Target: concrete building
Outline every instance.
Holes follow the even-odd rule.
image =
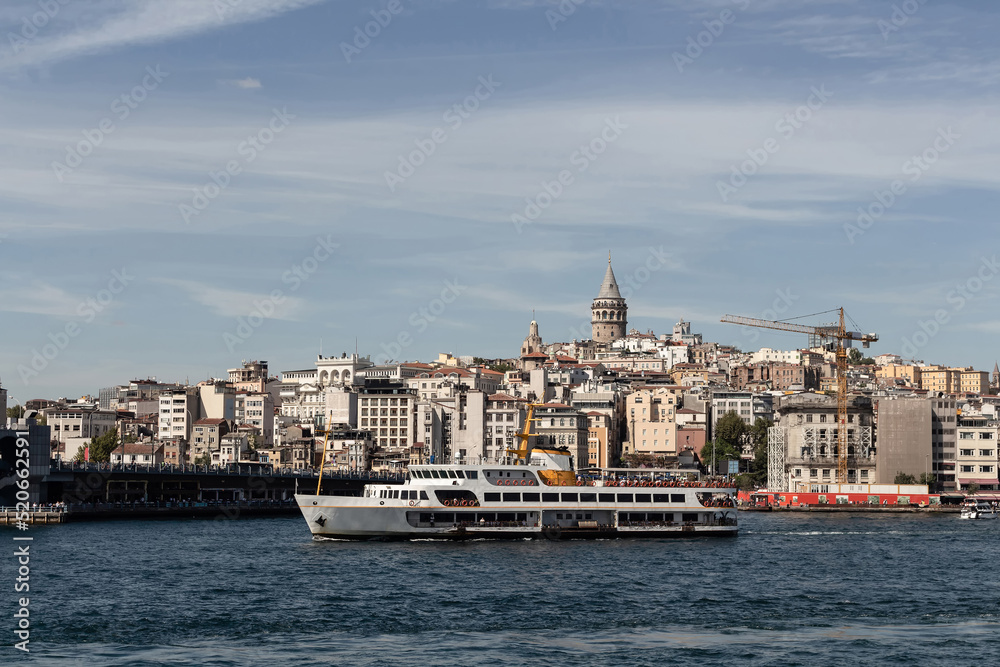
[[[226,382],[220,381],[209,381],[201,383],[197,386],[200,411],[200,415],[207,418],[217,418],[235,421],[235,413],[236,393],[233,387]]]
[[[587,444],[588,454],[586,466],[592,468],[604,468],[615,467],[619,465],[620,451],[611,443],[616,440],[611,416],[605,413],[594,411],[585,412],[588,429],[588,439]]]
[[[191,435],[191,429],[195,421],[202,418],[198,387],[189,388],[161,393],[159,397],[159,417],[158,440],[168,440],[179,438],[190,441]]]
[[[414,405],[417,399],[415,391],[406,387],[388,382],[373,382],[366,385],[359,393],[358,403],[360,411],[358,429],[372,431],[375,446],[381,449],[407,450],[414,441]]]
[[[968,417],[963,415],[957,419],[956,491],[966,490],[969,485],[975,483],[981,491],[990,492],[1000,490],[998,479],[998,435],[1000,435],[1000,424],[996,421],[981,417]]]
[[[356,428],[358,424],[358,393],[353,388],[328,386],[324,389],[325,412],[325,418],[320,425],[350,425]]]
[[[617,339],[625,336],[627,332],[627,304],[621,294],[611,266],[611,261],[609,252],[608,267],[598,295],[592,302],[592,339],[599,343],[610,343]]]
[[[256,427],[260,434],[260,441],[254,444],[263,447],[271,447],[274,442],[274,415],[275,409],[271,393],[236,393],[235,398],[235,423],[244,424]]]
[[[585,466],[588,459],[588,441],[589,435],[586,415],[569,405],[557,403],[546,403],[535,408],[534,415],[537,421],[532,430],[537,435],[533,446],[544,446],[567,447],[573,457],[575,466]]]
[[[922,397],[892,399],[880,399],[877,404],[877,436],[876,478],[872,483],[883,484],[893,484],[897,473],[909,474],[918,480],[922,473],[930,473],[933,461],[932,436],[932,416],[931,403]]]
[[[957,459],[957,428],[958,412],[956,398],[944,396],[933,396],[929,398],[931,405],[932,416],[931,427],[932,449],[932,472],[936,473],[939,486],[945,491],[957,491],[956,471]]]
[[[7,390],[0,385],[0,428],[4,428],[7,422],[7,411],[8,397]]]
[[[506,455],[506,449],[514,449],[520,444],[515,435],[523,429],[526,412],[527,400],[504,393],[496,393],[488,396],[486,404],[486,420],[484,438],[484,456],[487,461],[501,461]]]
[[[682,317],[677,324],[673,327],[671,340],[676,343],[682,343],[686,346],[702,345],[702,334],[691,334],[691,323],[684,321]]]
[[[802,393],[780,397],[775,407],[775,426],[769,429],[768,440],[769,469],[768,474],[768,488],[777,491],[789,491],[803,484],[869,484],[875,479],[876,453],[873,440],[874,413],[871,399],[864,396],[849,397],[847,421],[847,479],[838,479],[838,447],[837,400],[832,396],[810,393]]]
[[[186,462],[192,463],[206,455],[210,457],[219,449],[222,440],[232,429],[232,422],[218,418],[204,418],[199,420],[193,425],[190,446],[186,449],[190,454],[191,460]]]

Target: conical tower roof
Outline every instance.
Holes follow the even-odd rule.
[[[612,269],[610,255],[609,253],[608,265],[606,273],[597,298],[609,298],[622,299],[615,276]]]

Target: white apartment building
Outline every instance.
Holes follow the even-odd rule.
[[[961,491],[973,483],[977,484],[981,490],[989,492],[1000,490],[998,479],[998,441],[1000,441],[1000,423],[983,418],[961,416],[957,425],[956,490]]]

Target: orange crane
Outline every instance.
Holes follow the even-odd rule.
[[[780,321],[767,320],[738,316],[727,315],[722,318],[722,322],[754,327],[818,335],[837,340],[836,354],[838,387],[837,395],[838,411],[837,421],[838,427],[838,482],[844,484],[847,480],[848,454],[847,437],[847,402],[848,398],[847,381],[847,352],[844,341],[853,340],[860,341],[865,349],[873,342],[878,342],[878,335],[874,333],[863,334],[859,332],[846,331],[844,310],[841,306],[839,310],[839,326],[835,329],[830,327],[804,325]]]

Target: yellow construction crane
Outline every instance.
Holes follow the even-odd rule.
[[[848,398],[847,381],[847,352],[844,341],[855,340],[862,342],[863,347],[868,348],[872,342],[878,341],[878,335],[874,333],[863,334],[859,332],[846,331],[844,309],[839,307],[839,327],[835,329],[828,326],[811,326],[779,321],[766,320],[739,316],[726,315],[720,321],[747,326],[818,335],[828,338],[835,338],[837,342],[836,354],[838,389],[837,393],[838,411],[837,421],[838,427],[838,482],[844,484],[847,480],[848,449],[847,444],[847,402]]]

